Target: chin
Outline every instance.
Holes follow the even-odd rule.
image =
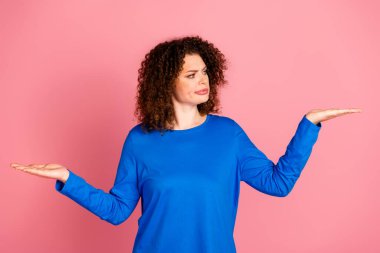
[[[207,102],[209,99],[207,98],[208,99],[204,99],[197,104],[202,104]]]

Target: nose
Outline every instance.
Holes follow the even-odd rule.
[[[200,79],[200,83],[202,84],[206,84],[206,82],[208,79],[208,75],[206,74],[202,74],[201,78]]]

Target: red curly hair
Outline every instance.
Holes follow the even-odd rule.
[[[176,79],[183,69],[185,54],[198,54],[206,64],[210,89],[208,101],[197,105],[199,113],[203,115],[210,113],[219,113],[219,106],[218,87],[228,84],[224,77],[224,72],[227,68],[225,56],[211,43],[198,36],[185,36],[187,37],[178,38],[158,44],[145,55],[145,59],[141,62],[141,66],[138,71],[138,81],[136,101],[136,108],[134,114],[141,123],[142,131],[149,132],[153,130],[159,130],[161,134],[165,131],[173,129],[172,123],[175,119],[174,107],[171,99],[174,92],[174,84]]]

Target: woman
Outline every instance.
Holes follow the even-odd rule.
[[[233,234],[239,195],[240,181],[244,181],[256,190],[272,196],[283,197],[289,194],[300,175],[309,157],[321,127],[321,122],[349,113],[360,112],[360,109],[344,109],[312,110],[303,116],[284,156],[275,164],[270,160],[255,146],[241,127],[231,118],[214,114],[219,112],[218,88],[226,84],[223,72],[227,69],[225,57],[214,45],[197,36],[176,39],[160,43],[147,54],[139,69],[137,102],[135,114],[141,122],[130,130],[125,140],[113,187],[107,193],[90,185],[81,177],[59,164],[32,164],[28,165],[12,164],[13,168],[38,176],[56,179],[56,190],[70,198],[105,221],[117,225],[126,220],[133,211],[141,197],[142,216],[138,220],[139,227],[133,249],[133,253],[188,252],[225,252],[229,253],[236,252]]]

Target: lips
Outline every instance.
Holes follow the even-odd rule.
[[[208,93],[208,89],[206,88],[201,90],[195,92],[195,93],[200,95],[207,94]]]

